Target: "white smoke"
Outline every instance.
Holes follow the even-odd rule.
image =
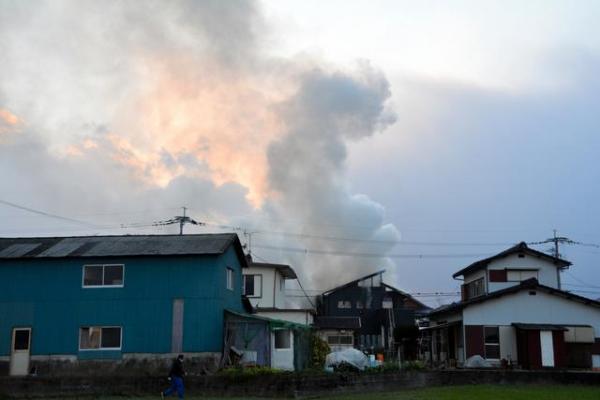
[[[106,230],[66,226],[21,215],[1,219],[0,235],[119,233],[118,222],[147,221],[173,216],[176,207],[185,203],[196,213],[195,218],[233,224],[239,221],[232,215],[248,215],[244,221],[256,229],[302,233],[302,237],[257,236],[258,244],[298,247],[328,253],[299,256],[289,252],[265,252],[271,257],[290,262],[313,287],[334,285],[380,268],[394,266],[384,255],[392,245],[319,239],[315,236],[353,237],[388,242],[400,238],[394,226],[386,225],[384,208],[364,195],[353,193],[346,176],[346,143],[363,139],[386,128],[395,118],[385,105],[391,91],[383,74],[363,61],[355,71],[340,71],[315,61],[273,59],[264,55],[263,40],[268,33],[256,1],[105,1],[4,1],[0,6],[0,199],[94,221]],[[355,258],[344,254],[369,251],[382,254],[381,258]]]

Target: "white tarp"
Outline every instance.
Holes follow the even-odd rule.
[[[369,366],[369,360],[367,356],[359,350],[352,348],[342,350],[327,354],[325,366],[328,367],[338,366],[342,363],[346,363],[355,367],[359,369],[359,370],[363,370]]]
[[[479,355],[475,355],[468,358],[465,363],[465,367],[468,368],[488,368],[492,366],[489,362]]]

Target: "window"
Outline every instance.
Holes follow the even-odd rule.
[[[353,336],[351,335],[332,335],[327,337],[327,341],[329,345],[353,345]]]
[[[291,348],[290,331],[286,329],[281,329],[283,330],[276,330],[274,331],[275,341],[275,349],[287,349]]]
[[[529,279],[534,278],[538,279],[538,271],[536,270],[507,270],[507,281],[516,282],[520,282]]]
[[[124,265],[85,265],[83,268],[83,287],[123,287],[124,283]]]
[[[82,327],[80,330],[80,341],[79,346],[80,350],[121,350],[121,327]]]
[[[393,307],[393,301],[391,297],[384,297],[382,301],[382,308],[385,309],[392,309]]]
[[[506,282],[507,280],[507,272],[504,268],[503,270],[489,270],[489,281],[492,282]]]
[[[351,309],[352,306],[350,301],[344,300],[339,300],[338,303],[337,308],[340,309]]]
[[[17,351],[22,350],[29,350],[30,342],[30,334],[31,332],[29,328],[24,329],[15,329],[14,332],[13,346],[13,350]]]
[[[500,352],[499,331],[499,327],[484,327],[485,359],[500,359]]]
[[[243,275],[243,288],[244,294],[248,297],[262,297],[262,275]]]
[[[480,296],[485,294],[484,287],[484,278],[480,278],[476,280],[466,284],[466,290],[467,298],[469,299]]]
[[[232,290],[234,290],[234,273],[233,269],[228,267],[226,270],[226,285],[227,289]]]

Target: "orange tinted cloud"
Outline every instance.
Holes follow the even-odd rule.
[[[190,60],[180,59],[167,61],[157,60],[145,60],[141,72],[144,77],[144,87],[123,110],[115,125],[121,136],[110,137],[114,147],[118,149],[117,159],[156,183],[164,185],[178,174],[186,173],[186,167],[181,165],[176,168],[164,162],[161,155],[166,153],[176,159],[183,156],[191,156],[206,167],[206,177],[218,185],[230,182],[238,183],[248,189],[247,199],[254,205],[258,207],[269,193],[267,182],[268,171],[266,153],[267,145],[284,129],[273,107],[283,98],[283,87],[274,88],[271,81],[239,72],[233,73],[223,70],[220,66],[204,62],[200,65]]]
[[[22,124],[21,119],[6,109],[0,108],[0,133],[4,133],[15,130],[18,126]]]

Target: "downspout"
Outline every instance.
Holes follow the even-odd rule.
[[[276,308],[276,289],[277,273],[278,272],[274,271],[273,289],[273,308]]]

